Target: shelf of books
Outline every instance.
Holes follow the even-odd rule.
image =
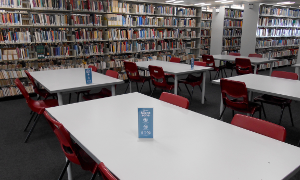
[[[244,10],[240,9],[229,8],[225,8],[224,25],[223,33],[222,50],[222,54],[228,54],[231,52],[240,52],[241,40],[242,32],[243,18],[243,14]]]
[[[276,62],[274,66],[281,66],[288,65],[296,63],[296,60],[299,49],[300,39],[300,9],[264,4],[260,6],[259,14],[259,18],[257,26],[256,38],[256,53],[262,54],[263,57],[278,58],[283,58],[286,60]],[[260,69],[269,68],[267,65],[262,65]]]
[[[202,11],[201,24],[201,44],[200,55],[206,54],[210,54],[210,50],[211,36],[211,28],[212,16],[212,12],[206,11]]]
[[[29,92],[34,92],[23,71],[27,70],[32,71],[86,67],[90,64],[96,65],[99,70],[114,69],[120,72],[120,79],[127,79],[122,63],[125,58],[134,61],[154,59],[168,61],[173,56],[179,57],[184,61],[198,57],[200,53],[201,33],[201,7],[194,7],[146,2],[134,1],[98,0],[36,0],[24,1],[6,0],[0,2],[0,68],[2,75],[0,73],[0,97],[12,96],[20,94],[14,84],[13,79],[17,77],[22,78]]]

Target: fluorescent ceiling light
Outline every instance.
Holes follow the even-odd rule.
[[[292,2],[288,1],[286,2],[280,2],[276,4],[294,4],[296,2]]]
[[[234,1],[232,1],[223,1],[220,3],[230,3]]]
[[[180,3],[185,1],[174,1],[176,2],[172,2],[175,3]]]
[[[175,1],[176,0],[167,0],[169,1],[164,1],[167,3]]]
[[[197,4],[193,4],[196,5],[204,5],[206,3],[199,3]]]

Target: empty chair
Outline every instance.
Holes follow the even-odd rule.
[[[210,73],[210,82],[211,80],[211,71],[216,71],[216,74],[214,80],[217,76],[218,78],[220,74],[220,70],[221,72],[222,78],[223,76],[222,70],[223,72],[225,67],[223,66],[216,67],[215,65],[215,61],[213,56],[211,55],[202,55],[203,62],[205,62],[207,67],[211,67],[214,69],[209,71]],[[225,74],[226,76],[226,71]]]
[[[236,114],[232,120],[231,123],[232,124],[239,127],[249,130],[271,138],[284,142],[286,138],[286,132],[285,128],[276,124],[266,121],[252,117],[247,116],[239,114]]]
[[[180,58],[172,57],[171,58],[169,62],[178,63],[180,63],[181,59]],[[173,77],[175,80],[175,76],[173,74],[165,73],[166,79],[170,78],[168,77]]]
[[[232,109],[232,113],[234,116],[234,111],[237,111],[250,114],[253,116],[256,111],[259,111],[259,118],[261,118],[261,107],[259,104],[252,102],[248,100],[248,95],[246,86],[244,82],[234,81],[222,78],[220,82],[221,88],[222,97],[224,108],[219,118],[220,120],[223,115],[227,107],[231,109]]]
[[[149,83],[150,90],[151,92],[150,77],[140,76],[138,71],[138,67],[137,67],[136,63],[127,61],[124,61],[124,63],[125,71],[130,82],[135,82],[137,87],[137,91],[140,92],[141,92],[145,82],[148,81]],[[138,83],[142,83],[142,86],[139,90]],[[125,94],[127,90],[130,84],[128,84],[128,85],[125,92]]]
[[[72,141],[69,132],[65,129],[63,125],[55,120],[54,120],[45,110],[44,115],[58,139],[62,149],[64,153],[68,160],[67,161],[59,177],[59,180],[63,178],[65,172],[70,162],[80,165],[83,170],[87,170],[92,172],[94,175],[96,171],[97,164],[80,146]]]
[[[262,107],[263,107],[263,103],[265,103],[278,106],[281,107],[281,113],[279,121],[279,125],[281,122],[284,110],[287,106],[289,108],[289,112],[291,120],[292,126],[294,126],[292,114],[291,109],[291,104],[292,100],[284,98],[274,96],[265,94],[264,95],[256,97],[254,99],[255,102],[261,102]],[[280,71],[273,71],[271,75],[272,77],[285,78],[285,79],[298,80],[298,76],[297,73],[288,72]],[[281,85],[279,84],[278,84],[279,86]]]
[[[230,52],[229,55],[236,56],[240,56],[240,53],[232,52]]]
[[[262,55],[260,54],[249,54],[248,57],[253,57],[262,58]]]
[[[28,71],[25,71],[25,72],[27,76],[31,82],[33,87],[34,92],[38,95],[39,95],[38,100],[41,99],[42,96],[44,99],[48,99],[46,98],[53,96],[51,97],[55,97],[58,95],[56,94],[52,94],[47,91],[48,90],[43,89],[39,89],[35,82],[34,78],[32,77]]]
[[[163,92],[160,97],[159,99],[162,101],[167,102],[169,103],[183,108],[188,109],[189,105],[189,102],[187,98],[182,97],[178,95],[173,94],[165,92]]]
[[[167,82],[165,77],[164,72],[162,67],[154,66],[149,65],[149,68],[150,76],[153,86],[154,84],[154,89],[152,91],[150,96],[152,96],[153,93],[156,88],[157,88],[168,91],[170,92],[174,87],[174,83],[172,82]]]
[[[18,78],[14,80],[17,87],[18,87],[22,94],[25,98],[28,105],[33,112],[32,116],[31,117],[24,130],[25,132],[33,119],[34,119],[34,123],[27,136],[25,140],[25,144],[27,142],[33,131],[40,117],[40,115],[44,113],[45,109],[46,108],[58,106],[58,101],[55,99],[37,100],[38,101],[31,99],[31,98],[23,85],[19,79]]]
[[[183,83],[185,85],[188,92],[191,98],[192,101],[192,97],[194,89],[195,86],[199,86],[201,92],[202,90],[201,85],[203,80],[203,76],[202,72],[200,76],[198,76],[198,77],[191,74],[188,75],[187,78],[179,80],[178,83]],[[206,63],[204,62],[196,61],[195,60],[194,65],[199,66],[206,66]],[[188,89],[187,85],[191,85],[192,87],[192,92],[190,93],[189,89]]]
[[[120,179],[116,177],[113,173],[109,171],[107,167],[105,166],[103,162],[101,162],[97,167],[97,172],[92,176],[91,180],[94,180],[95,177],[98,171],[99,171],[101,175],[103,180],[118,180]]]
[[[233,73],[233,71],[236,67],[235,68],[235,63],[230,62],[226,61],[225,66],[227,69],[231,69],[231,77]],[[231,52],[227,55],[236,56],[240,56],[240,53]]]
[[[235,62],[236,64],[236,71],[238,75],[249,74],[254,73],[254,71],[252,67],[250,59],[242,58],[236,58]]]
[[[88,100],[97,99],[101,98],[108,97],[112,96],[112,92],[108,89],[106,88],[102,88],[100,92],[91,94],[90,93],[88,94],[84,94],[83,97],[84,100]],[[118,72],[111,70],[107,70],[106,73],[106,75],[117,79],[119,74],[118,73]]]

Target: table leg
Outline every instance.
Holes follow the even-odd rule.
[[[115,96],[115,85],[112,85],[111,88],[112,96]]]
[[[295,67],[295,73],[298,74],[298,81],[299,79],[299,67]]]
[[[71,163],[68,165],[67,171],[68,175],[68,180],[72,180],[74,178],[72,178]],[[62,93],[58,92],[57,94],[58,98],[58,102],[59,106],[62,106],[63,104]],[[66,158],[66,161],[68,161],[68,158]]]
[[[270,77],[272,73],[272,70],[274,62],[271,62],[270,65],[270,75],[269,73]]]
[[[202,89],[202,104],[206,103],[205,102],[205,90],[206,76],[206,72],[207,71],[203,72],[203,76]]]
[[[221,96],[220,107],[220,115],[221,115],[224,108],[223,99],[222,98],[222,94],[221,92]],[[223,121],[223,117],[222,116],[220,120]]]
[[[178,84],[178,79],[177,74],[175,74],[174,87],[174,94],[178,95],[177,94]]]
[[[131,92],[132,94],[132,89],[131,85],[132,85],[131,81],[129,81],[130,94]]]
[[[257,65],[255,63],[254,68],[254,74],[258,73],[257,72]]]

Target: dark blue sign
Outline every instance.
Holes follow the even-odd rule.
[[[92,82],[92,72],[91,68],[87,68],[86,70],[85,68],[85,72],[86,84],[91,84]]]
[[[191,58],[191,68],[193,71],[194,67],[194,58]]]
[[[153,138],[153,108],[138,108],[138,130],[139,138]]]

